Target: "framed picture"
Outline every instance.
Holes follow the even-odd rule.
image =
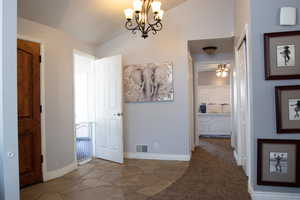
[[[155,63],[128,65],[124,67],[124,74],[123,72],[124,80],[124,90],[125,102],[129,103],[132,102],[166,102],[174,100],[173,73],[173,66],[171,62],[165,62],[161,63]]]
[[[265,79],[268,80],[293,79],[300,79],[300,31],[293,31],[291,32],[264,33],[264,37],[265,71]]]
[[[297,86],[281,86],[275,87],[276,114],[277,122],[277,133],[300,133],[300,85],[295,85]]]
[[[281,186],[296,187],[300,187],[300,171],[296,169],[300,168],[300,160],[299,156],[300,152],[300,140],[282,140],[262,139],[258,139],[258,152],[257,175],[257,184],[260,185]]]

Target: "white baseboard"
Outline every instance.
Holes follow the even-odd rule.
[[[236,150],[233,151],[234,157],[238,166],[241,166],[242,164],[241,160],[238,155],[236,151]]]
[[[254,191],[251,185],[248,185],[248,192],[250,193],[252,200],[300,200],[300,194],[298,193],[288,193],[272,192],[258,191]]]
[[[73,171],[73,170],[77,169],[78,166],[76,161],[75,163],[73,163],[63,168],[56,170],[48,172],[44,175],[45,179],[44,181],[48,181],[62,176],[68,173]]]
[[[149,153],[143,153],[137,152],[139,153],[133,152],[126,152],[125,154],[125,158],[138,159],[143,159],[160,160],[168,160],[185,161],[190,161],[191,157],[191,155],[181,155],[167,154]]]

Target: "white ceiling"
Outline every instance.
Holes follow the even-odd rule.
[[[62,30],[78,39],[91,44],[99,44],[111,39],[125,30],[124,24],[125,20],[123,12],[124,8],[131,8],[133,0],[18,0],[18,16],[55,28]],[[187,0],[162,0],[162,7],[166,10],[176,6]]]
[[[234,41],[233,37],[229,37],[231,38],[221,38],[215,39],[197,40],[193,40],[188,42],[188,44],[191,54],[205,54],[202,48],[204,47],[211,46],[216,46],[217,48],[216,54],[221,53],[229,53],[233,52],[234,46]]]

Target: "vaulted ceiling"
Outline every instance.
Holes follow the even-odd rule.
[[[133,0],[18,0],[18,13],[19,17],[22,17],[63,31],[82,41],[92,44],[100,44],[116,36],[125,30],[123,25],[125,21],[123,11],[126,8],[132,7]],[[161,0],[162,2],[163,9],[167,10],[187,0]]]

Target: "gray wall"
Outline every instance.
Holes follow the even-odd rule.
[[[251,55],[252,80],[253,92],[252,90],[253,105],[252,109],[253,113],[253,127],[254,125],[253,133],[254,135],[252,143],[253,150],[252,153],[253,159],[251,177],[252,175],[252,182],[255,190],[265,190],[281,192],[295,192],[300,193],[300,188],[269,187],[257,186],[256,183],[257,147],[256,142],[257,138],[295,139],[300,139],[300,134],[284,134],[278,135],[276,132],[275,103],[274,99],[275,97],[274,87],[282,85],[300,85],[300,80],[288,80],[268,81],[264,80],[264,60],[263,33],[268,32],[300,30],[300,25],[288,27],[279,26],[279,8],[285,6],[290,6],[297,7],[299,13],[300,5],[300,0],[251,0],[251,22],[252,48],[250,53]],[[300,21],[300,15],[298,15],[298,24]]]
[[[46,154],[45,156],[47,164],[47,172],[60,169],[69,165],[75,162],[74,141],[74,114],[73,81],[73,50],[76,49],[93,55],[94,51],[93,45],[91,46],[74,39],[63,32],[35,22],[21,18],[18,18],[18,34],[22,37],[40,41],[44,46],[44,56],[45,68],[44,73],[45,103],[44,107],[45,115]]]
[[[208,71],[204,72],[198,72],[198,85],[218,85],[216,86],[229,85],[230,83],[230,76],[224,77],[226,78],[217,77],[215,71]]]
[[[16,37],[17,29],[16,31],[17,15],[17,4],[16,0],[0,0],[0,77],[0,200],[19,200],[19,186],[18,149],[17,116],[17,79],[16,74],[17,69],[16,58]],[[9,151],[15,155],[10,158],[8,155]]]
[[[163,22],[164,26],[163,30],[154,36],[150,32],[150,37],[145,40],[141,38],[139,32],[135,35],[127,32],[100,46],[97,51],[98,57],[103,57],[118,54],[123,54],[123,65],[141,63],[169,61],[173,62],[174,68],[174,78],[175,98],[174,102],[158,103],[133,103],[125,104],[125,114],[124,118],[125,126],[125,151],[130,152],[135,152],[135,144],[149,144],[149,149],[151,153],[173,154],[189,154],[189,134],[192,130],[192,109],[191,98],[192,72],[188,68],[188,64],[187,41],[201,39],[231,37],[233,30],[233,0],[189,0],[166,12]]]

